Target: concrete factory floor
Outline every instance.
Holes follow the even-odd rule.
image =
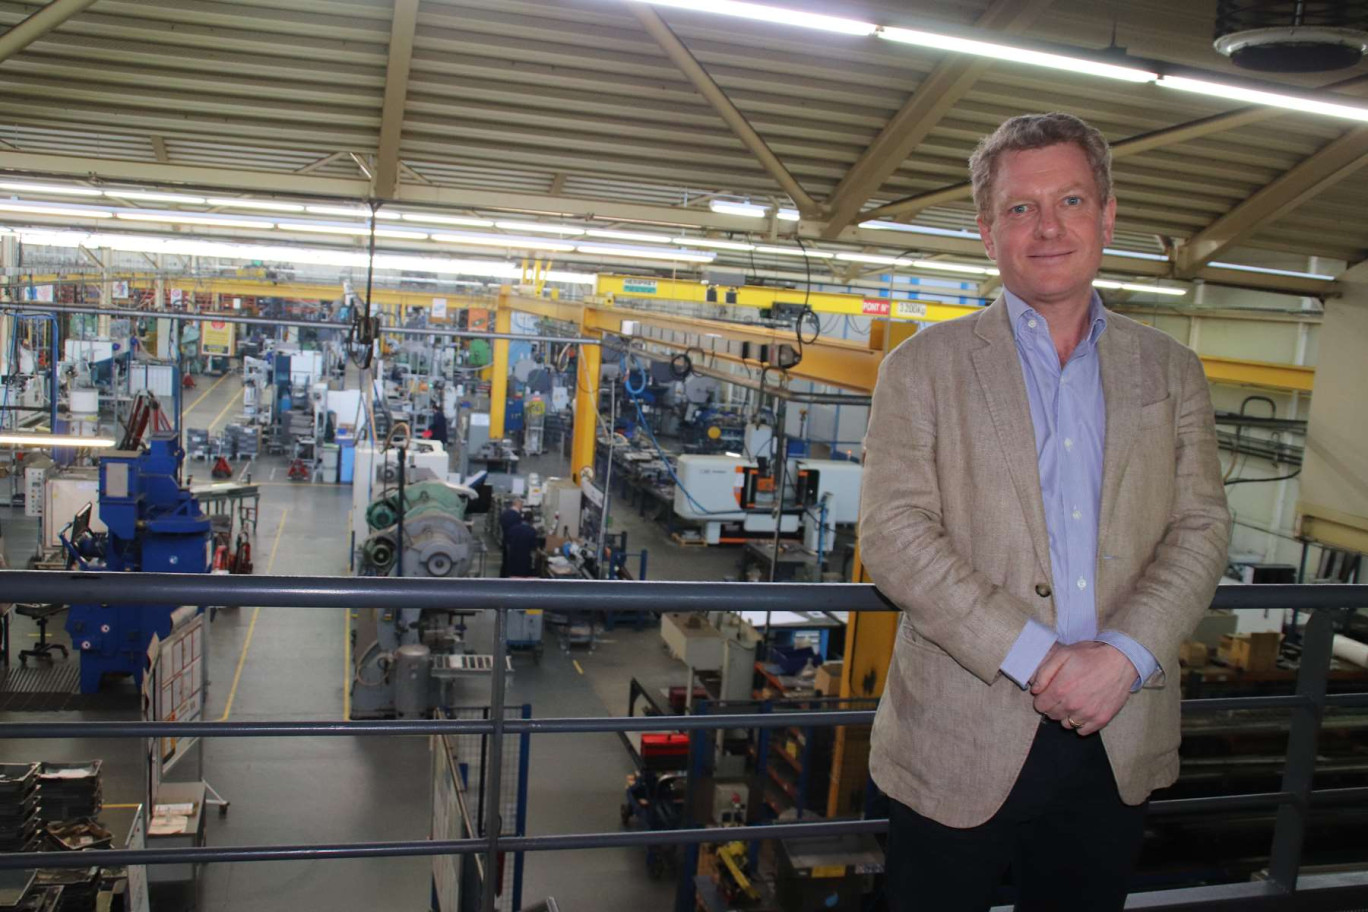
[[[431,763],[427,738],[331,737],[324,738],[210,739],[204,743],[204,778],[233,803],[227,817],[210,816],[207,829],[210,845],[329,843],[425,839],[429,836]],[[341,719],[349,676],[344,612],[322,609],[239,608],[220,611],[211,628],[207,720]],[[208,910],[425,910],[431,901],[429,858],[213,864],[201,870],[198,899],[159,906]],[[624,715],[632,676],[652,684],[684,683],[684,667],[665,655],[653,624],[642,631],[621,627],[604,635],[593,652],[563,653],[549,632],[543,661],[517,656],[509,702],[529,704],[535,717]],[[531,739],[527,821],[529,834],[616,831],[629,759],[617,734],[542,735]],[[349,487],[287,482],[282,459],[263,459],[253,467],[253,478],[264,486],[254,556],[257,574],[346,575]],[[566,912],[668,907],[673,902],[673,882],[648,879],[643,849],[527,855],[523,896],[524,906],[553,895]],[[104,817],[121,841],[143,789],[138,745],[130,740],[5,741],[0,741],[0,761],[104,759]],[[615,528],[628,528],[630,550],[649,549],[649,578],[719,580],[736,574],[739,555],[730,549],[683,548],[670,541],[662,529],[626,509],[614,512]],[[241,383],[236,373],[216,384],[201,377],[201,390],[188,395],[185,426],[219,428],[234,421],[241,407]],[[23,518],[22,507],[0,507],[9,566],[23,567],[37,537],[35,520]],[[136,719],[136,702],[125,697],[121,709],[55,713],[3,712],[0,721]],[[490,651],[492,623],[482,616],[470,624],[468,642],[474,652]],[[557,455],[527,460],[522,469],[552,476],[569,471]],[[15,618],[11,653],[34,641],[34,628],[26,618]],[[488,684],[464,684],[461,705],[488,705]],[[63,614],[49,632],[54,640],[67,642]],[[194,778],[194,762],[190,759],[169,778]]]

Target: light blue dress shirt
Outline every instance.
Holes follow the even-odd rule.
[[[1097,629],[1095,590],[1106,415],[1097,344],[1108,323],[1100,298],[1094,293],[1090,311],[1090,330],[1062,368],[1045,317],[1011,292],[1003,290],[1024,378],[1035,436],[1040,484],[1048,534],[1056,619],[1055,630],[1029,619],[1001,666],[1001,671],[1024,689],[1054,643],[1072,644],[1093,640],[1107,643],[1125,654],[1137,671],[1136,691],[1159,665],[1148,649],[1121,632]]]

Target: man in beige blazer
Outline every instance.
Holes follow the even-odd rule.
[[[1199,358],[1168,336],[1104,309],[1092,286],[1116,218],[1108,147],[1099,132],[1068,114],[1013,117],[980,144],[970,162],[981,237],[1001,272],[1004,295],[980,313],[924,329],[891,353],[882,365],[870,415],[860,537],[864,564],[875,583],[904,613],[873,735],[870,773],[892,802],[888,851],[889,891],[894,910],[985,911],[1010,868],[1019,910],[1121,910],[1140,845],[1147,797],[1177,777],[1179,734],[1178,650],[1207,607],[1226,563],[1229,528],[1207,382]]]

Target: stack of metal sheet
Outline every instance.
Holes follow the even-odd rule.
[[[39,802],[38,774],[39,765],[35,763],[0,763],[0,852],[14,852],[33,851],[41,846],[41,823],[38,812]]]
[[[44,762],[40,764],[38,773],[39,795],[38,816],[43,824],[95,817],[102,808],[101,759],[87,762],[75,763]]]
[[[234,459],[244,459],[257,457],[260,449],[260,434],[257,426],[232,424],[225,427],[224,433],[225,441],[224,449]]]
[[[186,452],[191,459],[202,460],[207,459],[210,453],[210,432],[206,429],[186,428]]]

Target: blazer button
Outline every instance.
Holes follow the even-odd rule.
[[[1035,586],[1035,591],[1037,595],[1043,598],[1047,598],[1051,596],[1052,592],[1051,588],[1047,585],[1042,583]]]

